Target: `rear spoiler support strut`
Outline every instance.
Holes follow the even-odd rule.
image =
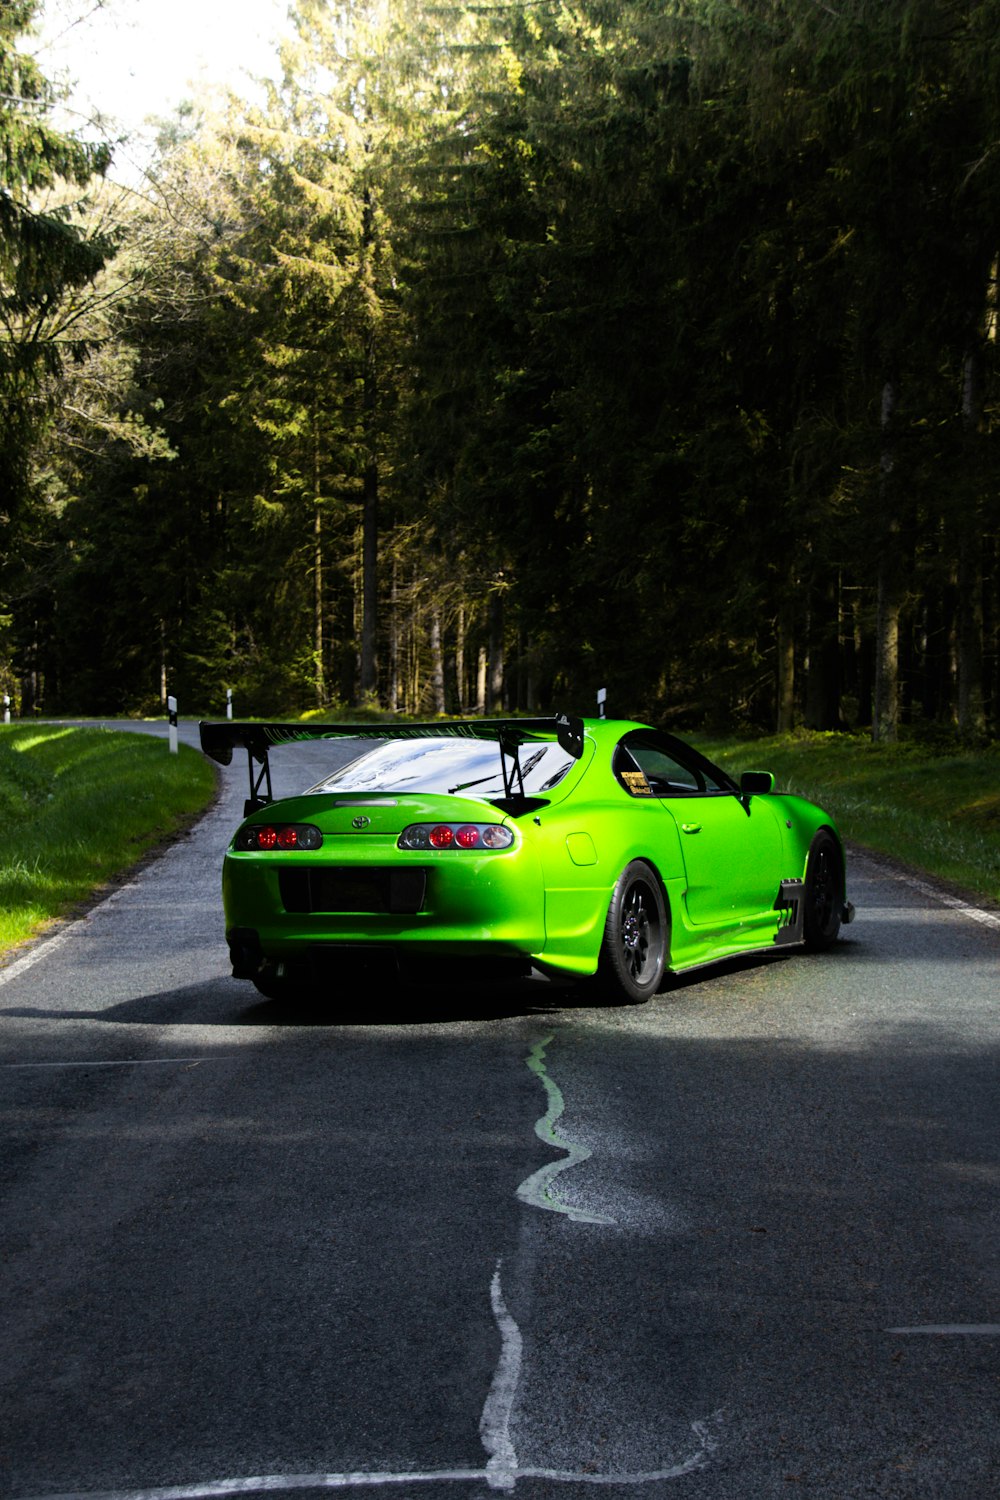
[[[505,798],[510,799],[516,796],[524,797],[524,787],[519,758],[519,745],[517,741],[509,743],[501,732],[499,739],[500,756]],[[514,787],[515,778],[517,783],[516,792]]]
[[[274,801],[269,761],[266,751],[258,774],[255,776],[254,755],[248,751],[248,766],[250,786],[250,795],[244,805],[244,818]],[[262,796],[261,789],[262,785],[267,788]]]

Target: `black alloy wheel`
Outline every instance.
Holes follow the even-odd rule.
[[[840,927],[843,902],[843,865],[839,845],[829,830],[820,830],[813,838],[808,855],[805,880],[804,939],[806,947],[815,951],[821,951],[830,947],[837,939]]]
[[[598,971],[604,983],[628,1003],[643,1003],[658,991],[662,983],[666,967],[668,923],[664,897],[656,874],[644,861],[636,860],[627,865],[617,882],[607,916]]]

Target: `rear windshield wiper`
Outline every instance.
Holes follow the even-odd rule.
[[[448,789],[449,795],[466,790],[478,785],[497,780],[497,774],[494,770],[490,775],[457,785]]]

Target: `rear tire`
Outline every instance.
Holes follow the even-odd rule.
[[[805,946],[814,951],[829,949],[838,938],[843,904],[843,863],[840,848],[834,836],[827,830],[820,830],[815,836],[810,847],[806,866],[803,933]]]
[[[651,998],[660,988],[664,977],[668,947],[668,921],[664,897],[657,877],[651,867],[643,861],[637,859],[628,865],[618,879],[606,919],[598,970],[601,982],[628,1004],[641,1004]]]

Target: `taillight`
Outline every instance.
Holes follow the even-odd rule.
[[[446,849],[489,851],[507,849],[514,844],[514,831],[507,826],[492,824],[443,824],[414,824],[407,827],[398,839],[398,848],[411,850]]]
[[[316,850],[322,847],[323,837],[319,829],[311,825],[283,824],[250,824],[239,830],[235,840],[235,848],[239,851],[305,851]]]

